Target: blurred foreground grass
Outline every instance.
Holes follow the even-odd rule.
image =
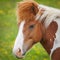
[[[15,14],[16,10],[16,7],[15,9],[16,5],[16,2],[21,0],[0,0],[0,60],[18,60],[14,55],[13,57],[12,50],[13,46],[18,30],[16,18],[16,12]],[[49,56],[44,49],[38,42],[37,44],[33,46],[31,50],[26,54],[24,59],[18,59],[21,60],[50,60]],[[60,8],[60,0],[36,0],[37,2],[43,4],[54,7],[59,8]]]

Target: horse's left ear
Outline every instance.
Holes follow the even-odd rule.
[[[30,9],[33,14],[36,15],[38,12],[39,11],[38,6],[37,4],[32,3],[32,5]]]
[[[42,17],[41,17],[43,14],[45,10],[46,9],[40,8],[42,9],[39,9],[38,13],[37,13],[35,18],[37,18],[35,19],[41,21],[44,20],[44,16]]]

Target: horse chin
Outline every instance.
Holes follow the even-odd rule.
[[[25,57],[23,56],[18,56],[20,57],[16,56],[18,59],[23,59]]]
[[[20,54],[22,55],[16,55],[16,58],[21,59],[23,59],[25,56],[25,54]]]

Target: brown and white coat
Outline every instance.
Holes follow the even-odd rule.
[[[40,12],[38,12],[38,14],[36,15],[36,20],[39,20],[43,22],[43,24],[44,24],[47,31],[47,34],[46,34],[46,39],[49,39],[49,41],[51,41],[52,44],[51,45],[53,46],[50,48],[51,49],[51,52],[49,52],[51,57],[53,53],[56,49],[60,48],[60,10],[59,9],[56,9],[51,7],[48,7],[44,5],[40,5],[38,7],[40,11]],[[42,11],[44,12],[41,14]],[[41,11],[41,10],[43,10]]]
[[[38,42],[42,42],[41,43],[48,53],[49,54],[51,55],[52,60],[60,60],[60,56],[59,58],[60,54],[60,10],[54,8],[48,7],[44,5],[39,4],[33,1],[25,1],[27,2],[23,1],[25,2],[20,2],[18,3],[17,14],[18,22],[19,30],[15,43],[13,50],[13,52],[17,57],[22,58],[23,56],[27,51],[28,50],[36,43]]]

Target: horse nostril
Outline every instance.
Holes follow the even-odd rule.
[[[16,57],[21,58],[22,58],[22,56],[21,49],[19,47],[18,50],[16,52]]]
[[[21,50],[22,49],[18,48],[18,52],[21,52]]]
[[[19,47],[16,53],[17,55],[21,54],[21,49]]]

